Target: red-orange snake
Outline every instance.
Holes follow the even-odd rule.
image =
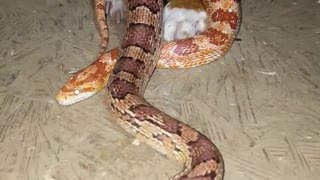
[[[185,164],[185,169],[173,179],[218,180],[223,180],[224,168],[222,156],[214,144],[205,136],[191,127],[167,115],[154,107],[143,98],[143,92],[156,66],[163,68],[187,68],[209,63],[221,57],[230,49],[238,30],[240,22],[240,9],[238,0],[202,0],[206,11],[211,20],[205,32],[192,38],[173,42],[165,42],[161,44],[161,24],[162,0],[129,0],[127,31],[119,53],[119,49],[114,49],[106,53],[104,51],[108,36],[103,36],[101,49],[102,55],[94,62],[84,69],[74,74],[61,89],[57,97],[58,102],[62,104],[71,104],[76,102],[68,97],[75,96],[82,99],[81,95],[102,89],[107,84],[108,99],[111,107],[116,117],[116,122],[138,140],[146,143],[160,152]],[[96,0],[97,17],[101,23],[106,20],[99,10],[104,11],[105,7],[104,0]],[[107,32],[107,27],[100,26],[100,32]]]

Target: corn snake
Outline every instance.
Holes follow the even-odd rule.
[[[84,69],[76,73],[58,93],[69,91],[74,95],[100,90],[107,84],[108,95],[112,109],[117,118],[116,122],[127,131],[132,134],[140,141],[145,142],[162,153],[185,163],[185,169],[173,179],[206,179],[219,180],[223,179],[224,169],[223,160],[219,151],[208,138],[189,126],[176,120],[160,111],[147,102],[142,95],[148,81],[156,66],[160,68],[189,68],[209,63],[223,56],[231,47],[239,27],[240,15],[239,2],[235,0],[203,0],[204,5],[212,21],[206,31],[202,35],[174,42],[165,42],[161,44],[161,49],[156,47],[160,46],[161,24],[161,16],[162,2],[155,0],[131,0],[129,4],[128,22],[127,31],[120,51],[115,49],[105,53],[108,37],[108,26],[99,26],[102,37],[100,52],[101,56],[94,62]],[[99,24],[106,21],[102,15],[105,8],[104,0],[96,0],[96,13]],[[64,104],[70,94],[63,96],[57,95],[58,103]],[[159,55],[160,60],[156,62]],[[115,61],[119,54],[119,59]]]
[[[161,46],[160,59],[157,64],[157,68],[167,68],[171,69],[186,68],[190,68],[210,63],[222,57],[230,48],[233,43],[238,31],[240,23],[240,9],[238,0],[203,0],[203,4],[210,19],[207,30],[203,34],[190,38],[177,41],[172,41],[162,42]],[[91,97],[105,87],[119,52],[118,48],[111,49],[110,51],[106,52],[109,31],[106,23],[105,12],[105,0],[95,0],[95,12],[101,37],[101,43],[99,51],[99,55],[97,59],[89,65],[81,70],[77,71],[63,86],[56,95],[56,99],[60,105],[70,105]]]

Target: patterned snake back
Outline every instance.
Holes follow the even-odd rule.
[[[105,0],[95,0],[95,8],[102,39],[99,58],[90,65],[74,74],[59,92],[56,98],[60,104],[69,105],[87,98],[99,91],[108,83],[107,87],[109,104],[116,117],[116,122],[139,141],[146,143],[160,152],[174,159],[184,163],[185,169],[173,178],[181,180],[191,179],[196,180],[223,180],[224,166],[222,157],[215,145],[205,136],[191,127],[165,114],[146,101],[143,97],[143,93],[155,67],[170,68],[189,68],[209,63],[223,56],[230,48],[238,31],[240,23],[240,15],[239,0],[202,0],[210,21],[205,32],[192,38],[171,42],[161,42],[161,28],[162,0],[129,0],[127,32],[121,47],[105,52],[109,36],[105,16]],[[117,61],[118,54],[120,55]]]
[[[155,69],[159,56],[161,33],[161,25],[162,0],[129,0],[129,8],[127,30],[120,52],[121,53],[114,67],[107,86],[111,108],[116,116],[116,122],[128,132],[136,137],[138,141],[147,143],[152,147],[164,154],[174,159],[184,163],[185,169],[180,173],[174,177],[174,179],[221,180],[223,177],[223,160],[218,150],[212,142],[204,135],[187,125],[167,115],[156,108],[146,101],[143,97],[143,92],[149,79]]]
[[[203,65],[216,60],[223,56],[230,48],[238,31],[240,23],[240,15],[239,0],[202,0],[203,4],[208,16],[208,22],[206,31],[202,34],[189,38],[177,41],[167,41],[161,43],[161,48],[160,59],[157,64],[157,68],[189,68]],[[95,61],[85,68],[75,73],[65,84],[60,90],[56,97],[57,101],[63,105],[70,105],[90,97],[100,91],[106,84],[109,78],[110,73],[112,70],[119,52],[118,48],[105,52],[109,36],[108,31],[108,27],[106,23],[105,12],[105,0],[95,0],[95,11],[99,29],[101,36],[100,56]]]

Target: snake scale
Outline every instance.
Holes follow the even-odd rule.
[[[161,45],[160,60],[158,61],[157,68],[168,68],[172,69],[183,68],[189,68],[198,66],[212,62],[220,58],[228,51],[233,43],[238,31],[240,23],[240,13],[239,0],[201,0],[209,18],[206,31],[202,34],[194,37],[176,41],[170,41],[162,42]],[[108,27],[106,23],[105,12],[105,0],[95,0],[95,12],[101,37],[100,54],[96,60],[83,69],[75,73],[64,85],[57,94],[56,98],[59,103],[63,105],[70,105],[90,97],[100,91],[106,85],[119,53],[119,48],[114,48],[107,52],[104,51],[107,47],[108,37]]]
[[[143,97],[143,92],[156,66],[160,50],[162,17],[161,19],[162,5],[162,0],[130,0],[128,5],[129,7],[127,30],[121,48],[121,54],[115,65],[111,75],[109,79],[107,87],[111,108],[116,116],[118,124],[128,132],[136,137],[139,142],[144,142],[161,152],[185,164],[185,170],[174,177],[176,179],[222,179],[223,173],[223,162],[219,152],[209,139],[195,130],[165,114],[147,102]]]
[[[168,68],[188,68],[208,63],[221,57],[230,49],[239,27],[240,15],[239,0],[206,0],[202,1],[211,20],[207,29],[204,33],[195,37],[173,42],[165,42],[161,44],[161,31],[162,21],[161,17],[163,5],[161,0],[129,0],[127,29],[122,46],[105,53],[108,37],[108,30],[104,17],[105,5],[103,0],[96,0],[96,12],[102,38],[100,52],[101,56],[94,62],[74,75],[61,89],[57,96],[58,102],[62,104],[71,104],[76,101],[69,102],[68,96],[75,96],[81,100],[88,95],[78,96],[102,88],[106,83],[109,103],[112,110],[116,117],[116,122],[128,132],[136,137],[137,141],[146,143],[160,152],[184,164],[185,169],[171,179],[180,180],[192,179],[197,180],[222,180],[224,175],[224,165],[222,157],[218,149],[207,137],[188,125],[181,122],[160,111],[145,100],[143,94],[147,84],[156,66]],[[74,92],[65,93],[70,90]],[[99,88],[93,87],[99,85]]]

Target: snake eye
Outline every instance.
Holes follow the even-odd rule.
[[[77,88],[74,92],[75,95],[78,95],[80,92]]]

